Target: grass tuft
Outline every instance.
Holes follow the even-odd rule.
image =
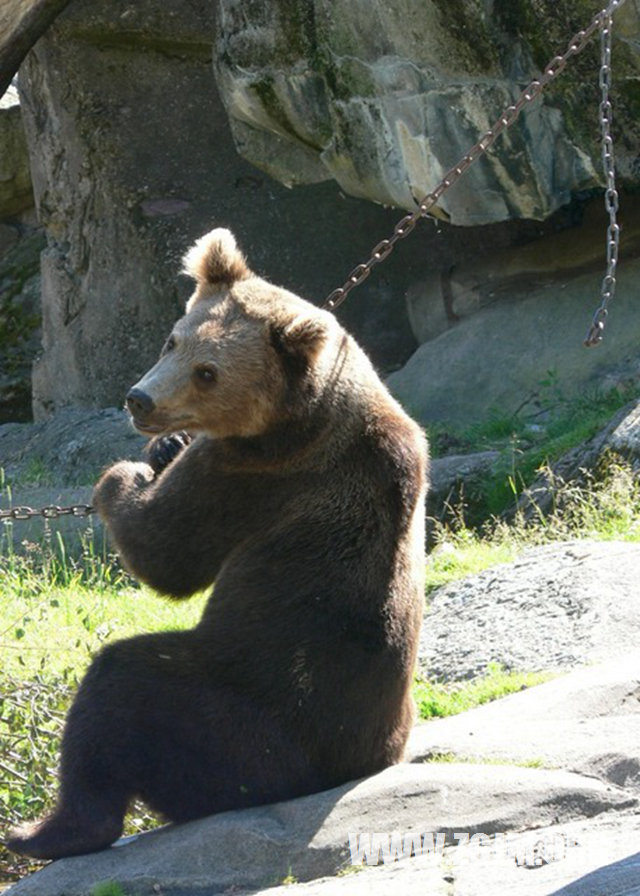
[[[423,720],[454,715],[541,683],[552,677],[548,673],[536,672],[507,672],[500,664],[491,663],[483,676],[467,683],[445,684],[427,682],[423,679],[417,679],[414,688],[414,695],[418,709],[419,717]]]

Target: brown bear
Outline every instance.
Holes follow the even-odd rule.
[[[194,630],[141,635],[106,646],[93,662],[68,713],[62,743],[58,805],[49,817],[11,837],[12,850],[37,857],[52,858],[104,849],[120,836],[128,803],[137,796],[169,820],[181,822],[217,812],[294,798],[367,776],[401,760],[414,715],[411,686],[423,606],[424,518],[427,452],[422,432],[386,391],[364,353],[330,314],[252,274],[229,231],[218,229],[201,238],[186,256],[185,267],[197,286],[154,367],[130,390],[126,402],[136,429],[153,438],[147,462],[119,462],[106,471],[95,488],[94,502],[128,570],[163,594],[180,599],[216,583],[201,620]]]

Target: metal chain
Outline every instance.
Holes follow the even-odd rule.
[[[610,9],[604,20],[601,30],[601,66],[599,80],[601,91],[600,116],[600,126],[602,141],[602,162],[606,186],[605,193],[605,208],[609,216],[609,224],[607,230],[606,248],[607,268],[601,287],[601,301],[594,315],[592,323],[583,344],[588,347],[596,346],[603,340],[603,333],[608,313],[607,303],[614,297],[616,285],[616,271],[619,251],[620,227],[617,222],[617,214],[619,206],[619,197],[616,189],[614,149],[612,135],[612,105],[610,99],[611,79],[612,17]],[[620,3],[613,3],[611,7],[615,8]]]
[[[353,269],[342,286],[333,290],[325,300],[322,307],[333,311],[344,301],[351,290],[362,283],[369,275],[373,267],[388,257],[399,240],[403,239],[411,233],[420,219],[426,216],[439,199],[468,169],[473,163],[493,145],[499,135],[513,124],[524,107],[536,99],[546,86],[560,74],[571,57],[581,52],[598,29],[603,29],[607,24],[610,39],[612,13],[627,0],[611,0],[608,6],[597,14],[586,29],[575,34],[571,40],[564,54],[554,57],[545,68],[540,78],[534,79],[521,93],[514,103],[508,106],[494,124],[454,167],[448,170],[438,185],[422,199],[415,211],[407,215],[397,223],[391,236],[381,241],[372,249],[370,258]]]
[[[62,516],[70,515],[79,518],[86,517],[95,512],[92,505],[84,504],[80,504],[67,507],[60,507],[56,505],[50,505],[37,510],[27,506],[20,506],[7,510],[0,510],[0,521],[9,520],[26,520],[35,517],[41,516],[47,519],[56,519]]]

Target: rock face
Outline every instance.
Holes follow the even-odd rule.
[[[14,226],[5,225],[4,232],[13,245],[5,252],[0,253],[0,423],[31,420],[31,366],[40,348],[41,336],[40,254],[44,246],[44,235],[38,230],[28,229],[24,232],[18,224]]]
[[[11,86],[0,98],[0,220],[20,213],[33,206],[33,195],[30,176],[26,140],[21,117],[17,91]]]
[[[404,896],[408,893],[462,893],[471,896],[517,893],[521,896],[601,896],[605,893],[639,896],[638,859],[640,768],[637,746],[640,735],[640,651],[622,651],[638,637],[638,613],[629,607],[612,638],[602,640],[601,662],[464,714],[415,726],[405,762],[363,781],[286,803],[221,814],[201,821],[140,835],[98,854],[59,861],[10,888],[8,896],[85,896],[107,882],[137,896],[209,896],[238,891],[267,896],[283,896],[292,889],[277,885],[295,879],[303,896]],[[547,623],[553,606],[564,607],[553,580],[567,566],[567,580],[580,566],[577,550],[607,576],[615,566],[627,583],[618,587],[624,605],[637,578],[638,551],[631,545],[553,545],[541,561],[547,576],[532,577],[533,562],[518,563],[509,569],[524,591],[535,588],[535,601]],[[599,624],[588,588],[577,588],[573,626],[567,628],[568,649],[582,651],[582,637]],[[467,667],[464,630],[470,640],[481,638],[473,614],[452,619],[454,631],[445,645],[451,656]],[[531,611],[519,620],[524,642],[532,640],[523,667],[537,666],[540,622]],[[496,648],[506,656],[513,642],[513,625],[497,629]],[[559,630],[551,626],[547,638],[556,639]],[[461,601],[465,595],[465,582],[458,584]],[[455,604],[448,607],[449,618],[456,616]],[[426,626],[434,624],[433,612],[426,617]]]
[[[277,0],[267,6],[236,0],[221,0],[216,58],[218,78],[240,153],[285,183],[309,183],[333,177],[347,193],[411,210],[449,168],[457,162],[552,58],[565,50],[573,33],[587,26],[595,10],[592,3],[563,0],[532,9],[531,4],[405,0],[401,3],[376,3],[348,0],[315,0],[305,3]],[[519,217],[543,219],[578,192],[600,183],[600,152],[594,140],[597,103],[598,64],[595,52],[590,48],[545,98],[528,109],[488,158],[474,166],[440,204],[441,213],[455,224],[470,225]],[[635,102],[640,55],[635,37],[640,26],[640,9],[629,3],[616,17],[617,78],[614,102],[622,134],[629,128],[619,154],[620,167],[630,182],[635,182],[638,129]]]
[[[637,624],[640,614],[640,547],[637,543],[578,541],[561,545],[546,545],[530,549],[515,562],[498,566],[436,590],[430,597],[422,632],[418,667],[429,680],[458,681],[482,675],[490,663],[500,663],[507,669],[557,672],[586,664],[600,662],[636,646]]]

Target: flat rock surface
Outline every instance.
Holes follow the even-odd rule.
[[[543,766],[579,769],[627,787],[640,788],[640,648],[630,653],[602,664],[580,670],[459,715],[419,724],[412,733],[407,755],[414,761],[436,754],[452,754],[456,756],[524,762],[538,762]]]
[[[437,590],[431,595],[423,626],[419,656],[420,670],[429,678],[449,681],[465,679],[483,673],[489,663],[498,662],[510,670],[564,670],[604,660],[636,647],[639,642],[640,598],[640,543],[575,541],[568,543],[545,545],[527,550],[515,562],[497,566]]]
[[[423,763],[393,767],[367,780],[296,801],[211,817],[202,821],[139,836],[133,842],[92,855],[56,862],[10,889],[11,896],[85,896],[88,881],[115,880],[138,896],[160,892],[169,896],[185,893],[223,893],[231,886],[254,889],[281,881],[290,874],[302,881],[329,875],[351,864],[350,839],[374,832],[443,832],[453,844],[455,831],[492,833],[518,830],[530,825],[541,827],[560,821],[631,807],[635,801],[621,789],[568,772],[503,766]]]

